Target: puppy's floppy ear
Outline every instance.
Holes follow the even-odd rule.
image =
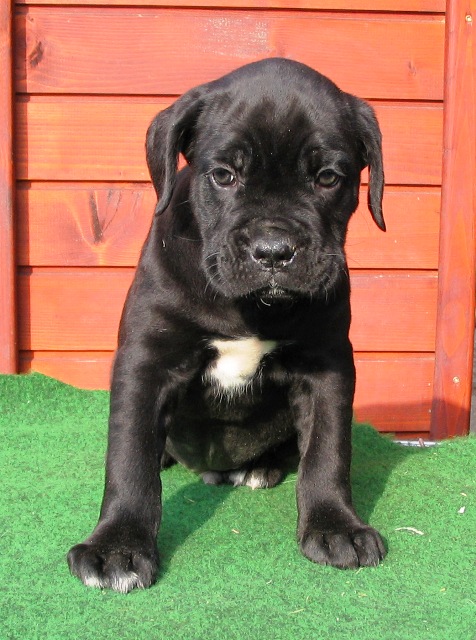
[[[377,225],[381,230],[385,231],[386,227],[382,211],[382,203],[384,183],[384,176],[382,152],[382,138],[380,129],[373,108],[367,103],[357,98],[354,98],[354,117],[356,117],[357,127],[357,134],[362,147],[362,158],[363,164],[362,168],[369,167],[368,206],[374,220]]]
[[[186,93],[173,104],[155,117],[148,128],[146,139],[146,158],[153,184],[157,194],[158,202],[155,212],[162,213],[169,205],[175,185],[179,152],[184,154],[188,162],[193,154],[194,129],[198,118],[203,107],[203,98],[206,93],[207,84]]]

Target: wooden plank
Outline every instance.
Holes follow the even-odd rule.
[[[126,293],[133,276],[134,269],[98,268],[93,269],[81,268],[70,269],[34,268],[21,270],[19,277],[19,323],[20,349],[27,350],[110,350],[115,348],[118,323]],[[355,349],[361,351],[433,351],[434,345],[437,277],[430,272],[391,272],[381,273],[358,271],[352,275],[352,288],[353,320],[351,336]]]
[[[342,10],[343,4],[342,0],[108,0],[108,6],[128,6],[185,7],[246,8],[250,9],[265,8],[289,9]],[[382,11],[405,12],[424,12],[443,13],[445,9],[445,0],[346,0],[345,5],[346,11]],[[56,5],[58,0],[16,0],[17,5]],[[67,6],[84,5],[86,0],[61,0],[61,4]],[[106,0],[88,0],[87,5],[104,5]]]
[[[19,279],[19,324],[20,348],[27,350],[115,350],[118,325],[123,304],[134,273],[133,269],[98,268],[92,269],[35,269],[20,270]]]
[[[403,353],[385,354],[375,354],[355,353],[357,380],[354,408],[356,419],[363,422],[369,422],[381,430],[394,432],[419,431],[428,431],[430,423],[434,361],[433,354],[407,354]]]
[[[440,247],[440,258],[435,375],[431,433],[434,438],[443,438],[468,433],[470,417],[475,300],[476,240],[475,222],[476,210],[476,43],[474,37],[476,14],[476,0],[454,0],[448,3],[448,17],[446,63],[446,73],[443,182]]]
[[[346,244],[346,252],[350,268],[359,269],[425,269],[432,270],[437,268],[440,200],[440,189],[427,189],[387,187],[384,194],[383,209],[388,231],[383,234],[376,226],[369,216],[367,205],[367,189],[362,189],[359,207],[351,219]]]
[[[148,231],[155,204],[155,193],[150,184],[138,183],[119,184],[75,183],[19,183],[17,194],[17,264],[28,266],[136,266],[141,246]],[[388,187],[385,193],[383,208],[387,224],[387,233],[383,234],[373,223],[367,208],[367,189],[363,188],[360,197],[360,206],[351,221],[346,245],[349,264],[354,268],[419,269],[436,269],[438,264],[438,248],[440,193],[438,188],[426,189]]]
[[[154,115],[167,104],[148,98],[132,98],[126,102],[111,98],[67,98],[32,96],[26,101],[21,99],[16,106],[16,129],[15,148],[18,179],[31,180],[149,181],[145,160],[144,143],[146,129]],[[383,131],[385,164],[387,184],[408,184],[439,185],[441,181],[442,127],[442,107],[436,104],[402,103],[376,103],[375,107]]]
[[[131,99],[126,101],[85,97],[81,98],[32,97],[26,101],[20,100],[16,106],[16,131],[15,148],[18,179],[39,180],[149,181],[149,176],[145,159],[145,137],[147,128],[155,114],[169,104],[162,101]]]
[[[12,2],[4,0],[0,5],[0,75],[2,86],[0,93],[0,373],[15,373],[17,369],[16,334],[15,299],[14,212],[14,182],[13,159],[13,93],[12,70]]]
[[[60,380],[68,384],[85,389],[96,390],[108,390],[110,386],[110,378],[113,359],[113,351],[101,351],[70,352],[60,351],[20,351],[19,365],[21,373],[38,372]]]
[[[31,7],[17,14],[16,82],[18,91],[30,93],[166,94],[173,95],[182,93],[196,84],[209,81],[241,65],[261,58],[278,55],[302,61],[330,76],[342,89],[367,98],[442,100],[443,94],[444,18],[440,15],[409,15],[275,11],[237,11],[209,9],[183,9],[83,7]],[[124,56],[124,42],[127,42],[127,57]],[[186,47],[180,34],[187,38]]]
[[[442,128],[442,110],[440,105],[423,105],[409,104],[403,105],[381,104],[374,104],[383,136],[383,142],[384,162],[387,184],[408,184],[437,185],[441,184]]]
[[[356,353],[357,385],[354,407],[357,421],[370,422],[381,430],[390,432],[429,431],[434,356],[429,354],[398,354],[390,353],[374,354]],[[37,371],[76,386],[89,389],[109,389],[113,352],[94,352],[22,351],[20,361],[21,372]]]
[[[351,339],[356,351],[400,351],[404,352],[421,351],[434,352],[435,336],[437,278],[433,272],[371,272],[357,271],[352,273],[352,314]]]
[[[140,183],[122,185],[118,183],[101,184],[89,183],[20,183],[17,193],[18,211],[18,264],[25,266],[136,266],[140,249],[150,226],[156,201],[156,195],[151,185]]]

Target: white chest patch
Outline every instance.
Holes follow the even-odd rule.
[[[218,384],[223,390],[231,392],[238,392],[251,381],[257,370],[264,355],[271,352],[278,344],[274,341],[263,341],[255,337],[232,340],[214,340],[210,343],[218,352],[217,358],[211,365],[206,373],[206,379]]]

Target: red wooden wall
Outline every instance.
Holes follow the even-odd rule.
[[[0,15],[7,37],[12,21],[13,47],[1,39],[2,64],[12,86],[0,103],[7,119],[0,134],[4,150],[13,144],[15,183],[7,153],[1,157],[0,230],[3,250],[0,292],[6,313],[0,321],[0,365],[3,370],[40,371],[86,388],[107,388],[120,311],[155,204],[144,158],[144,132],[155,113],[189,88],[253,60],[275,54],[300,60],[328,75],[342,88],[369,100],[376,109],[383,132],[387,185],[384,204],[388,233],[379,233],[363,204],[352,219],[347,248],[353,283],[353,339],[358,371],[356,417],[370,421],[384,431],[438,437],[466,432],[469,414],[471,339],[474,305],[474,257],[475,109],[471,10],[476,0],[453,0],[446,11],[444,0],[223,0],[153,2],[149,0],[18,0],[9,11],[4,2]]]

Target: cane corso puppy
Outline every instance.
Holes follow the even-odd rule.
[[[268,59],[243,67],[219,79],[190,90],[153,120],[146,136],[147,161],[159,201],[123,311],[112,381],[105,491],[99,521],[91,536],[68,553],[69,569],[88,586],[107,587],[123,592],[150,586],[156,579],[159,559],[155,542],[161,517],[161,468],[176,460],[201,475],[206,483],[272,487],[282,479],[287,457],[295,449],[299,458],[297,492],[299,545],[304,555],[314,562],[342,568],[377,565],[386,553],[379,534],[360,519],[352,506],[350,480],[352,407],[355,379],[352,347],[348,337],[350,321],[350,287],[344,247],[348,220],[357,207],[361,171],[369,166],[369,207],[375,223],[384,230],[382,211],[383,174],[380,130],[372,108],[306,65],[284,59]],[[177,171],[179,153],[188,161],[185,169]]]

